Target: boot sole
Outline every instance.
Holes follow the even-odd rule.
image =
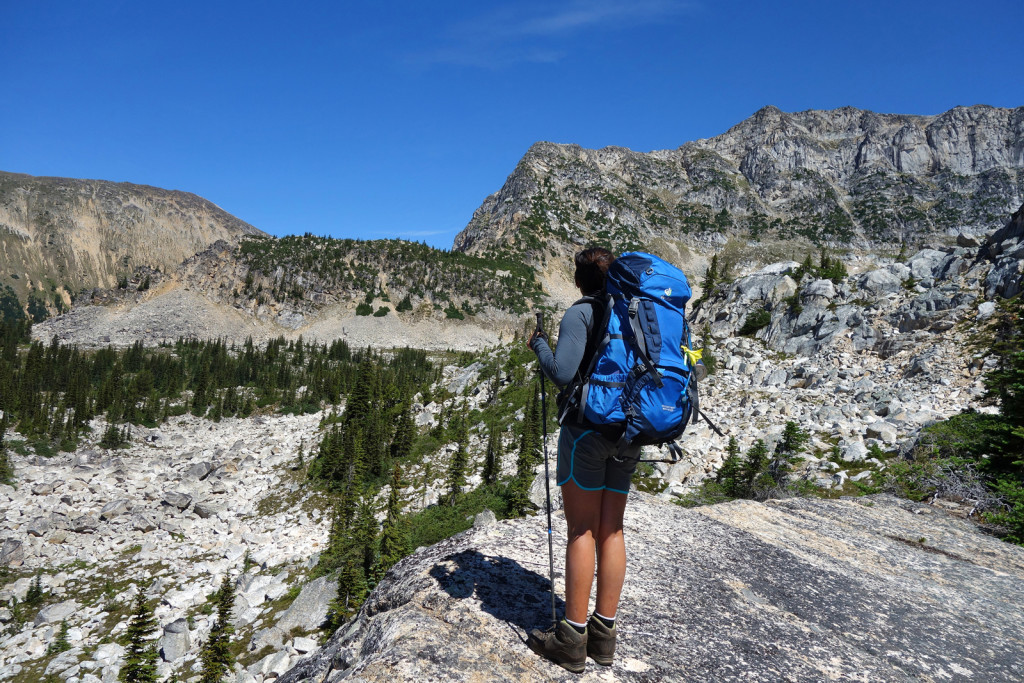
[[[534,652],[550,662],[560,666],[572,673],[584,673],[586,665],[586,658],[580,663],[564,661],[560,661],[549,657],[543,650],[537,641],[531,639],[528,643],[528,647]]]
[[[565,662],[555,662],[555,663],[569,671],[577,674],[585,672],[585,663],[581,664],[576,664]]]
[[[600,656],[590,655],[594,662],[602,666],[612,666],[614,657],[612,656],[604,657],[606,656]]]

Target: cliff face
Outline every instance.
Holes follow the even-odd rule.
[[[620,634],[615,663],[610,671],[589,661],[586,673],[576,677],[532,654],[523,641],[528,629],[550,622],[544,516],[485,525],[421,551],[397,564],[377,587],[355,620],[340,630],[321,650],[280,678],[279,682],[358,680],[553,680],[800,681],[1019,680],[1024,674],[1024,643],[1019,636],[1024,600],[1024,550],[982,535],[967,522],[924,505],[882,496],[853,500],[790,499],[766,504],[744,501],[690,510],[632,493],[626,516],[626,537],[630,563],[619,613]],[[557,595],[564,595],[561,552],[556,552]],[[565,539],[564,518],[556,514],[556,538]]]
[[[718,137],[686,143],[678,149],[644,153],[613,147],[599,150],[542,142],[531,147],[499,192],[487,197],[453,247],[473,253],[524,253],[535,264],[589,242],[611,244],[619,250],[641,247],[656,248],[685,261],[685,246],[711,250],[734,238],[865,248],[928,240],[950,231],[980,232],[998,228],[1024,198],[1024,107],[1011,109],[977,106],[956,108],[935,117],[883,114],[851,108],[788,113],[767,106]]]
[[[0,276],[23,300],[33,291],[49,307],[62,307],[55,300],[60,297],[66,305],[82,289],[113,286],[119,278],[130,274],[138,266],[148,266],[168,272],[176,268],[182,261],[220,239],[234,241],[244,234],[264,234],[254,227],[238,219],[208,201],[193,194],[127,183],[32,176],[0,172]]]

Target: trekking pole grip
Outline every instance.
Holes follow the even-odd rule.
[[[539,311],[535,313],[536,317],[537,325],[535,330],[539,332],[543,331],[542,325],[543,313]]]

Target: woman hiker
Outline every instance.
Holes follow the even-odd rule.
[[[611,666],[614,654],[616,633],[615,618],[626,571],[626,557],[623,533],[623,519],[631,477],[636,466],[639,445],[620,449],[615,445],[619,435],[602,433],[593,426],[578,423],[575,415],[570,415],[561,427],[558,444],[557,483],[561,488],[568,531],[566,551],[565,616],[559,623],[547,631],[533,631],[527,641],[531,649],[572,672],[583,672],[588,654],[600,665]],[[606,273],[615,257],[605,248],[590,248],[575,254],[575,283],[585,297],[569,308],[560,322],[557,349],[553,353],[544,335],[534,332],[527,344],[537,355],[541,370],[558,386],[563,387],[586,372],[595,349],[589,341],[596,326],[602,325],[604,311],[602,301]],[[597,587],[595,611],[588,621],[589,600],[597,557]]]

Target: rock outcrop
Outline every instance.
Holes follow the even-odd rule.
[[[31,292],[50,310],[62,310],[84,289],[114,286],[118,279],[131,273],[138,266],[148,266],[168,272],[177,268],[182,261],[220,239],[235,241],[244,234],[265,234],[195,194],[127,183],[48,177],[0,172],[0,272],[3,284],[10,285],[23,301]],[[62,298],[59,305],[54,297]]]
[[[851,500],[790,499],[765,504],[745,501],[688,510],[636,493],[627,508],[626,531],[629,569],[618,616],[621,629],[615,663],[609,671],[589,662],[586,674],[576,677],[536,657],[522,642],[528,629],[550,623],[544,516],[498,523],[472,530],[410,556],[394,567],[372,594],[355,620],[341,630],[321,649],[280,678],[279,683],[350,680],[581,680],[778,681],[860,680],[867,681],[956,680],[1015,681],[1024,676],[1024,640],[1019,636],[1024,613],[1024,550],[981,534],[968,522],[919,504],[882,496]],[[564,594],[560,552],[556,564],[556,593]],[[565,538],[564,520],[556,514],[556,538]]]
[[[986,295],[990,298],[996,296],[1011,298],[1024,291],[1024,205],[1022,205],[1005,226],[991,235],[985,242],[980,251],[980,257],[990,261],[994,264],[986,279]]]

